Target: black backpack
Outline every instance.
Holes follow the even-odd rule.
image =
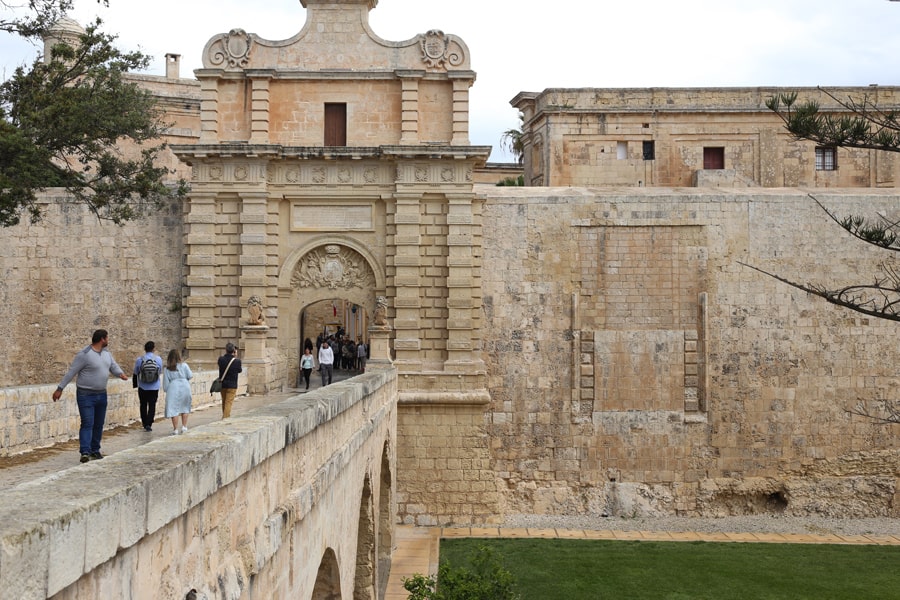
[[[152,359],[144,359],[139,370],[139,381],[143,383],[155,383],[159,378],[160,370],[156,360],[151,358]]]

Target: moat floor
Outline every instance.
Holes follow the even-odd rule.
[[[397,526],[395,534],[395,547],[385,600],[407,600],[408,594],[403,587],[402,580],[416,574],[437,574],[440,543],[441,538],[468,537],[493,538],[563,538],[578,539],[668,541],[699,541],[722,542],[857,544],[900,545],[900,536],[888,535],[862,535],[766,533],[740,533],[656,532],[652,531],[539,529],[485,527],[431,528],[407,526]]]

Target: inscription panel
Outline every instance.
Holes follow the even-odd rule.
[[[292,203],[291,218],[292,231],[370,231],[374,229],[373,206],[368,204],[352,205],[338,205],[322,202],[324,203]]]

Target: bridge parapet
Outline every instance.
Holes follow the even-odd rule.
[[[397,391],[395,370],[375,371],[232,418],[196,428],[185,435],[161,439],[0,493],[0,599],[113,597],[148,598],[182,598],[192,587],[210,597],[241,597],[250,585],[264,597],[309,597],[317,583],[322,556],[339,556],[340,593],[348,597],[358,585],[357,565],[362,547],[374,570],[389,555],[392,527]],[[376,574],[365,586],[382,585]],[[367,511],[372,521],[363,523]]]

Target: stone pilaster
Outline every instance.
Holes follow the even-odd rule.
[[[269,142],[269,122],[270,82],[273,75],[272,71],[254,71],[248,74],[251,79],[251,123],[250,144],[264,144]]]
[[[418,71],[411,72],[403,71],[398,73],[402,87],[401,124],[401,135],[400,144],[409,145],[415,145],[419,143],[418,131],[419,127],[419,79],[423,73]]]
[[[422,364],[421,351],[420,312],[421,307],[419,273],[421,267],[420,246],[420,228],[421,224],[420,203],[421,197],[417,194],[396,196],[395,233],[395,280],[396,294],[394,300],[395,315],[394,328],[396,332],[394,346],[397,367],[402,371],[418,371]]]
[[[472,80],[466,73],[465,78],[456,78],[453,73],[447,75],[452,79],[453,89],[452,138],[451,145],[469,145],[469,90],[472,84]]]
[[[190,353],[195,350],[199,353],[190,355],[192,363],[195,367],[211,368],[215,361],[212,353],[208,352],[216,347],[215,335],[216,287],[216,192],[193,191],[188,211],[184,217],[185,227],[184,243],[185,247],[185,284],[189,292],[185,299],[184,320],[186,350]]]
[[[218,123],[218,80],[216,77],[204,76],[200,78],[201,95],[200,110],[200,136],[199,143],[203,144],[216,143],[219,141]]]
[[[444,370],[470,372],[475,364],[483,368],[483,361],[475,356],[475,325],[473,320],[474,298],[480,293],[476,283],[473,252],[473,230],[475,226],[471,194],[448,196],[448,279],[447,359]]]

